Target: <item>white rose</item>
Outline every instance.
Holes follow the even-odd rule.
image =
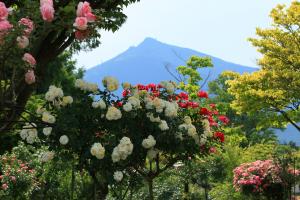
[[[156,108],[156,112],[160,113],[164,111],[163,110],[165,107],[165,101],[161,99],[157,98],[156,98],[151,102],[153,102],[153,106]]]
[[[119,162],[120,161],[120,157],[119,152],[117,147],[115,147],[111,156],[112,158],[112,160],[115,164],[115,162]]]
[[[100,144],[102,143],[94,143],[92,146],[90,151],[93,156],[96,156],[97,159],[103,159],[105,154],[105,148]]]
[[[45,152],[41,154],[40,159],[41,162],[47,162],[53,159],[54,157],[54,152],[48,151],[49,152]]]
[[[140,107],[140,100],[137,98],[133,96],[128,98],[128,102],[136,109]]]
[[[123,106],[123,110],[127,112],[130,112],[132,109],[132,104],[128,102],[124,105]]]
[[[43,128],[43,133],[45,136],[49,136],[50,135],[52,131],[52,127],[45,127],[47,128]]]
[[[32,136],[28,136],[26,139],[26,142],[30,144],[33,144],[35,141],[36,137]]]
[[[120,182],[123,178],[123,173],[121,171],[118,171],[114,172],[114,176],[113,174],[114,180],[116,180],[118,182]]]
[[[178,107],[177,103],[174,103],[166,102],[165,116],[170,117],[176,117],[177,115]]]
[[[147,113],[147,117],[149,118],[151,122],[156,122],[157,123],[161,122],[161,120],[159,116],[155,117],[154,117],[153,113]]]
[[[70,96],[64,96],[62,100],[64,106],[65,105],[72,104],[73,102],[73,98]]]
[[[109,76],[106,76],[102,81],[102,82],[105,88],[106,86],[107,90],[112,91],[110,92],[114,91],[118,89],[119,83],[117,79],[113,77]]]
[[[184,123],[188,125],[192,123],[192,121],[190,117],[189,116],[185,116],[184,119]]]
[[[156,141],[152,135],[149,135],[148,138],[147,138],[142,141],[142,145],[145,149],[149,149],[155,146],[156,142]]]
[[[62,136],[61,136],[59,140],[60,144],[65,145],[69,142],[69,140],[68,136],[64,135]]]
[[[114,107],[109,107],[107,112],[106,115],[107,120],[117,120],[121,118],[122,116],[122,114],[120,110]]]
[[[167,122],[165,120],[161,120],[160,125],[159,123],[159,128],[163,131],[169,130],[169,128]]]
[[[52,124],[55,123],[56,120],[55,117],[48,112],[44,112],[42,116],[42,121],[44,121],[44,122]]]
[[[26,129],[22,129],[20,133],[20,137],[24,140],[28,137],[28,134]]]

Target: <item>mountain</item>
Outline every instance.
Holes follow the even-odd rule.
[[[135,84],[140,83],[144,84],[151,83],[158,83],[163,80],[175,80],[173,76],[168,71],[168,70],[176,75],[176,67],[180,65],[184,65],[186,60],[192,55],[203,56],[207,56],[211,57],[214,65],[214,67],[200,70],[202,77],[206,78],[210,74],[209,80],[215,79],[222,71],[227,70],[235,71],[241,73],[254,71],[258,68],[252,68],[228,62],[221,59],[186,48],[179,47],[163,43],[151,38],[146,38],[142,43],[135,47],[131,47],[127,50],[114,58],[108,61],[94,67],[88,70],[85,75],[86,80],[100,84],[101,81],[104,76],[113,76],[117,78],[122,82],[126,81]]]
[[[243,73],[247,72],[251,73],[258,69],[229,62],[223,60],[191,49],[179,47],[172,45],[166,44],[151,38],[146,38],[142,43],[135,47],[131,47],[127,50],[114,58],[96,66],[86,71],[84,79],[90,82],[94,82],[100,85],[104,76],[115,76],[121,83],[126,81],[135,84],[139,83],[143,84],[154,83],[158,83],[163,80],[175,80],[171,73],[176,76],[176,67],[180,65],[184,65],[186,60],[192,55],[203,56],[211,56],[214,67],[200,70],[200,73],[203,78],[209,76],[208,81],[213,80],[223,71],[228,70]],[[300,145],[300,134],[293,126],[289,126],[285,131],[276,130],[276,134],[281,142],[285,143],[292,141],[299,145]],[[207,89],[206,85],[203,89]]]

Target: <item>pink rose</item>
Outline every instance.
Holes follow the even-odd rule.
[[[89,3],[85,1],[86,2],[79,2],[78,7],[77,5],[77,10],[76,14],[77,12],[77,17],[86,17],[87,14],[92,12],[92,10]]]
[[[51,5],[49,6],[53,7],[53,0],[40,0],[40,5],[42,6],[46,4]]]
[[[24,35],[29,36],[33,30],[34,29],[34,25],[33,21],[27,18],[22,18],[21,20],[20,18],[19,24],[20,24],[26,27],[26,29],[24,29]]]
[[[46,4],[46,3],[42,5],[41,4],[40,11],[42,15],[43,20],[48,22],[52,22],[54,18],[54,14],[55,10],[54,10],[53,6],[49,5],[51,4]]]
[[[25,36],[19,36],[18,38],[17,36],[17,41],[18,47],[22,49],[26,48],[29,44],[29,39]]]
[[[95,15],[91,13],[87,13],[86,16],[86,17],[89,23],[90,22],[94,22],[96,20],[96,16]]]
[[[0,20],[6,20],[8,16],[9,12],[9,10],[8,10],[3,2],[0,2]]]
[[[5,182],[3,185],[2,183],[2,188],[3,190],[7,190],[8,188],[8,186]]]
[[[26,74],[25,75],[25,82],[29,85],[30,85],[34,83],[35,83],[35,75],[33,70],[28,70]]]
[[[6,32],[14,26],[10,24],[9,21],[5,20],[1,20],[3,21],[0,21],[0,32]]]
[[[84,31],[77,31],[79,30],[75,31],[75,38],[78,40],[82,40],[86,39],[89,35],[89,31],[88,30]]]
[[[31,54],[27,53],[25,53],[23,57],[23,60],[33,66],[36,64],[36,60],[35,59]]]
[[[11,181],[15,183],[16,181],[16,177],[14,176],[10,176]]]
[[[87,25],[88,21],[86,17],[77,17],[74,24],[73,23],[74,27],[75,27],[79,30],[85,30],[87,29]]]

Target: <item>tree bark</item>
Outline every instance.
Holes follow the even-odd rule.
[[[109,190],[108,187],[108,183],[103,179],[100,181],[97,179],[96,174],[95,172],[90,173],[91,177],[92,176],[94,184],[94,200],[105,200],[107,195],[108,195]]]
[[[149,196],[149,200],[154,200],[153,185],[153,179],[151,178],[149,179],[148,180],[148,188]]]

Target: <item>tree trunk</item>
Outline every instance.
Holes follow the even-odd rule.
[[[189,189],[189,184],[190,183],[186,182],[184,184],[184,200],[187,200],[188,199]]]
[[[148,179],[148,188],[149,196],[149,200],[154,200],[153,189],[153,179],[151,178],[152,179]]]
[[[103,178],[100,182],[97,178],[95,173],[93,173],[92,175],[91,173],[94,183],[94,200],[105,200],[107,195],[108,195],[109,190],[108,189],[108,185],[107,183]]]

